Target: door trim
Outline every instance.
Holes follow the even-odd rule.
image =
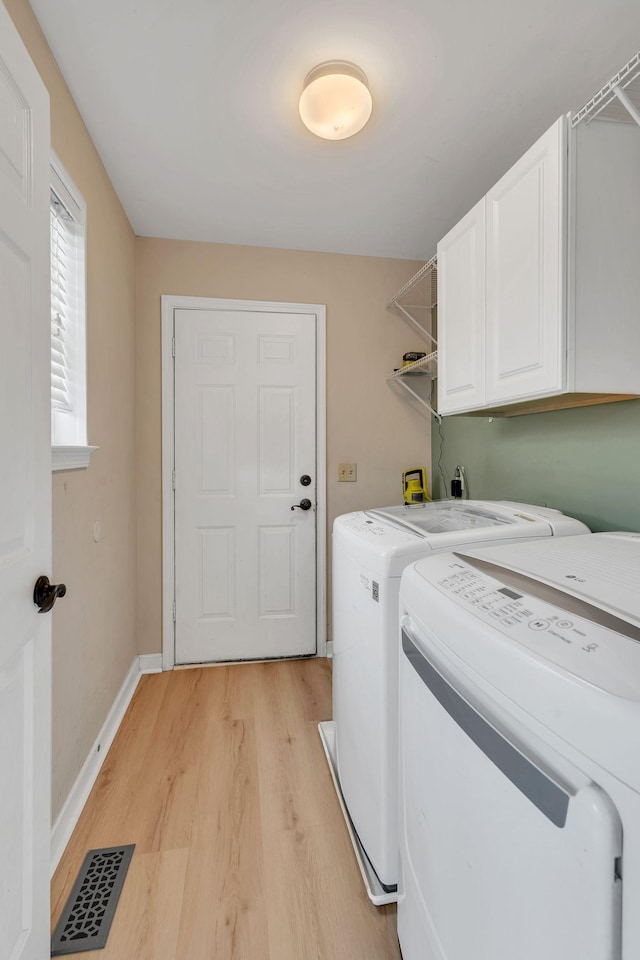
[[[179,309],[220,309],[274,313],[310,314],[316,317],[316,608],[316,656],[325,657],[327,653],[326,616],[326,309],[325,305],[167,295],[161,295],[162,392],[162,658],[163,670],[171,670],[175,665],[175,623],[173,617],[173,605],[175,598],[175,526],[174,493],[172,480],[175,461],[174,432],[175,371],[172,346],[174,325],[174,310]]]

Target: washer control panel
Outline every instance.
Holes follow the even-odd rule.
[[[391,547],[402,547],[408,544],[416,543],[420,538],[418,533],[392,525],[374,517],[369,517],[365,512],[355,512],[350,514],[343,515],[335,520],[334,531],[347,532],[351,535],[370,543],[376,545],[376,549]]]
[[[344,519],[343,524],[346,528],[361,534],[368,534],[374,536],[382,536],[386,529],[379,523],[372,520],[368,520],[361,515],[355,515]]]
[[[620,696],[640,699],[640,643],[612,630],[506,585],[458,560],[448,560],[437,579],[429,578],[434,586],[483,621],[524,646],[592,684]]]

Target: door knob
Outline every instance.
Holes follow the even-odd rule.
[[[34,603],[39,607],[39,613],[45,613],[50,611],[54,605],[57,598],[66,596],[66,588],[65,584],[51,584],[47,576],[39,576],[35,584],[33,596]]]
[[[312,503],[310,499],[305,498],[300,501],[300,503],[292,506],[291,509],[292,511],[297,508],[302,509],[300,510],[306,511],[310,509],[312,505]]]

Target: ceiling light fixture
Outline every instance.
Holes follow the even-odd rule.
[[[354,64],[347,61],[334,60],[321,63],[310,71],[305,79],[299,103],[299,110],[302,121],[311,132],[324,139],[339,140],[348,138],[360,131],[368,121],[372,111],[372,99],[366,76],[362,70]]]

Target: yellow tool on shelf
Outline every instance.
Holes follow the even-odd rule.
[[[430,501],[427,490],[427,471],[423,466],[418,468],[412,468],[403,472],[402,476],[403,494],[403,499],[405,504],[419,503]]]

